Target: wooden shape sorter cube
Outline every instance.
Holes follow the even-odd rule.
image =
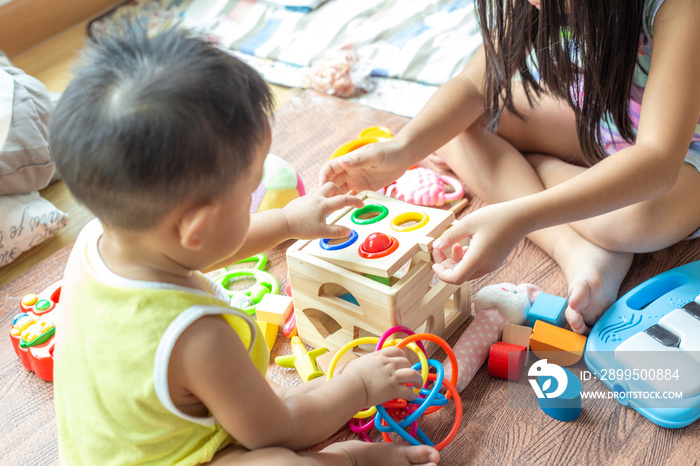
[[[393,326],[405,326],[416,332],[432,333],[446,339],[470,316],[469,284],[455,285],[435,280],[430,252],[432,241],[454,222],[454,212],[413,205],[369,191],[358,194],[366,206],[361,209],[351,208],[335,213],[327,222],[346,226],[355,232],[350,238],[334,242],[326,240],[300,240],[287,250],[287,260],[299,336],[308,345],[334,350],[359,337],[378,336]],[[360,248],[373,233],[383,233],[397,241],[385,256],[375,258],[361,257]],[[431,353],[439,347],[429,343],[427,350]],[[388,277],[388,284],[378,281],[377,277]],[[372,349],[359,347],[353,351],[362,352]]]

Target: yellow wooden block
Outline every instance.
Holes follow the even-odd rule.
[[[538,320],[535,323],[530,340],[530,348],[537,357],[541,359],[547,359],[548,362],[563,366],[569,366],[574,364],[580,360],[584,350],[587,338],[583,336],[566,329],[552,325],[546,322]]]
[[[271,351],[276,341],[277,335],[279,330],[279,326],[265,321],[256,320],[261,332],[265,339],[269,351]]]
[[[283,326],[293,310],[293,301],[291,297],[287,296],[273,294],[269,293],[264,295],[263,297],[256,307],[256,319],[274,324],[278,326]]]

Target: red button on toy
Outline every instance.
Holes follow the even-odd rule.
[[[395,251],[398,247],[398,241],[392,237],[380,232],[377,232],[369,234],[358,249],[358,253],[361,257],[370,259],[383,257],[388,255]]]

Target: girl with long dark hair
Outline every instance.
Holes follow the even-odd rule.
[[[435,274],[444,281],[457,283],[480,276],[496,268],[525,235],[560,264],[569,285],[567,319],[573,330],[583,334],[614,301],[635,254],[662,249],[700,232],[700,52],[700,1],[691,0],[476,0],[484,44],[460,74],[442,86],[419,114],[391,140],[368,146],[325,164],[320,179],[334,181],[344,190],[378,189],[401,175],[407,168],[433,152],[489,205],[470,213],[434,242]],[[470,237],[469,247],[462,247],[457,242]]]

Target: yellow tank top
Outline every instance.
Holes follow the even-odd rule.
[[[256,324],[245,314],[230,307],[216,291],[215,284],[202,276],[214,294],[172,285],[132,281],[113,274],[102,262],[97,251],[97,241],[102,231],[99,223],[91,222],[83,231],[77,241],[67,265],[58,309],[54,374],[55,404],[61,460],[66,464],[102,465],[144,463],[185,465],[209,462],[216,452],[231,442],[231,437],[214,419],[188,416],[177,409],[170,399],[167,383],[167,368],[172,345],[189,324],[202,315],[222,314],[237,333],[263,377],[267,368],[269,353],[263,338],[257,338]]]

